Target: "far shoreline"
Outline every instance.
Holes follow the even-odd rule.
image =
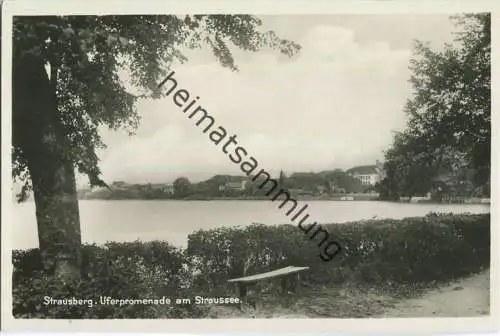
[[[457,204],[480,205],[486,205],[491,206],[491,201],[489,198],[477,199],[466,199],[461,202],[452,202],[425,200],[418,200],[410,202],[405,200],[401,200],[397,201],[393,200],[382,200],[377,197],[353,197],[353,199],[342,199],[338,197],[295,197],[294,200],[303,202],[305,201],[314,202],[318,201],[351,202],[376,202],[391,203],[420,205],[425,204]],[[134,198],[78,198],[78,200],[93,201],[174,201],[178,202],[201,201],[207,202],[212,201],[268,201],[277,202],[280,200],[273,201],[268,197],[248,197],[244,198],[226,197],[214,197],[210,198]]]

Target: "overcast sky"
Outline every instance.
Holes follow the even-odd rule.
[[[372,164],[383,157],[383,152],[391,143],[392,131],[402,129],[405,121],[403,106],[410,93],[408,64],[414,39],[428,41],[438,48],[451,40],[454,27],[447,16],[437,15],[387,16],[339,15],[333,16],[262,16],[263,28],[275,31],[279,36],[293,40],[302,46],[301,54],[290,61],[283,61],[278,52],[246,54],[235,52],[236,61],[241,71],[235,72],[222,68],[208,51],[189,52],[190,62],[173,67],[179,86],[200,97],[198,102],[231,134],[237,134],[238,143],[260,162],[260,167],[274,173],[282,169],[289,173],[300,171],[318,171],[339,168],[346,169],[355,165]],[[241,174],[238,167],[193,124],[169,98],[155,101],[142,101],[138,106],[142,121],[136,135],[131,138],[123,132],[102,131],[108,148],[100,154],[103,176],[106,181],[123,180],[130,182],[172,182],[176,177],[185,176],[194,182],[217,174]]]

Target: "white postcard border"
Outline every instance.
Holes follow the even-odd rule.
[[[237,319],[121,320],[24,320],[14,319],[12,315],[12,282],[11,239],[14,228],[9,220],[12,216],[11,173],[11,87],[12,15],[126,14],[164,14],[207,13],[292,14],[336,14],[349,13],[370,14],[437,13],[492,12],[492,55],[500,55],[500,6],[493,1],[377,1],[261,1],[198,1],[80,1],[31,1],[17,0],[5,2],[2,7],[2,184],[2,221],[1,225],[2,267],[1,274],[2,304],[1,308],[4,330],[37,332],[46,331],[112,332],[119,331],[193,333],[222,332],[226,333],[243,332],[275,333],[279,332],[302,333],[366,332],[403,333],[470,333],[498,331],[500,318],[498,303],[500,296],[498,263],[500,254],[499,233],[500,223],[496,204],[500,198],[498,186],[499,157],[498,150],[500,143],[498,138],[500,123],[498,112],[500,105],[500,88],[497,82],[500,74],[499,58],[492,58],[492,129],[493,133],[492,156],[492,179],[491,230],[492,261],[490,277],[491,285],[491,316],[478,318],[426,318],[410,319],[398,318],[376,319]]]

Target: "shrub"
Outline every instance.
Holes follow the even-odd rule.
[[[310,266],[310,271],[304,274],[303,279],[311,283],[323,285],[340,283],[347,280],[372,283],[403,283],[444,281],[469,274],[489,265],[490,259],[490,214],[473,215],[431,214],[424,217],[415,218],[371,220],[339,224],[322,225],[332,236],[338,238],[343,250],[336,258],[328,262],[321,260],[318,255],[319,250],[317,244],[296,227],[291,225],[271,226],[255,225],[243,228],[226,228],[197,231],[189,236],[186,254],[199,275],[194,281],[200,291],[213,290],[223,292],[227,290],[227,279],[291,265],[296,266]],[[244,263],[248,264],[245,270]]]
[[[437,281],[446,281],[478,271],[490,264],[490,214],[472,215],[430,214],[419,218],[371,220],[347,223],[322,225],[342,245],[342,252],[331,261],[325,262],[319,256],[320,250],[315,240],[311,240],[294,225],[271,226],[259,225],[196,231],[188,237],[188,247],[184,252],[164,242],[109,243],[103,246],[87,245],[83,246],[82,277],[78,282],[65,283],[44,270],[38,249],[13,252],[13,312],[15,317],[28,318],[176,318],[205,316],[204,308],[194,305],[133,305],[127,306],[95,305],[91,308],[84,306],[43,306],[44,297],[90,299],[99,300],[100,295],[121,299],[138,299],[166,297],[174,298],[189,297],[199,294],[205,296],[230,295],[227,279],[253,274],[291,265],[311,267],[301,278],[307,282],[317,286],[330,286],[349,281],[367,283],[373,286],[424,284]]]
[[[184,305],[180,307],[173,305],[107,305],[93,304],[91,308],[85,305],[75,306],[43,305],[45,296],[55,299],[71,298],[82,299],[92,299],[96,303],[102,297],[111,297],[115,299],[157,299],[163,296],[170,297],[184,297],[183,289],[189,280],[181,251],[164,242],[153,241],[148,243],[135,242],[131,243],[109,243],[101,247],[94,245],[84,245],[82,253],[82,280],[66,283],[57,277],[50,275],[43,269],[38,249],[13,252],[13,316],[23,318],[155,318],[161,317],[170,318],[196,316],[202,313],[196,306]]]
[[[349,265],[353,269],[355,278],[373,281],[385,282],[389,281],[398,283],[409,282],[421,282],[444,281],[479,271],[481,267],[489,266],[490,260],[490,214],[472,215],[431,214],[424,217],[392,220],[367,221],[361,224],[348,223],[343,225],[330,225],[329,229],[335,234],[349,242],[349,252],[340,257],[342,263]],[[345,226],[350,227],[352,230],[345,230]]]
[[[197,291],[204,292],[209,291],[219,293],[225,293],[227,289],[226,283],[228,279],[238,277],[249,274],[267,271],[273,268],[296,264],[317,257],[317,248],[304,238],[304,234],[295,227],[290,225],[276,227],[256,224],[243,228],[220,228],[209,230],[200,230],[188,236],[188,246],[186,254],[192,268],[197,276],[194,284]]]

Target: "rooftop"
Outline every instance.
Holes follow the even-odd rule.
[[[366,175],[373,174],[377,174],[377,166],[375,165],[367,165],[363,166],[357,166],[347,170],[348,173],[355,174]]]

